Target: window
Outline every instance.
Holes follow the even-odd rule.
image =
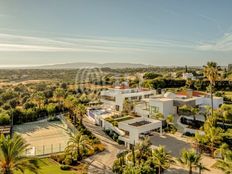
[[[151,96],[148,94],[143,96],[145,97],[143,98],[149,98]]]
[[[150,106],[150,113],[158,113],[159,111],[159,107],[155,106]]]
[[[135,97],[131,97],[131,100],[137,100],[138,98],[136,95]]]
[[[115,107],[116,111],[119,111],[120,108],[119,105],[116,105]]]

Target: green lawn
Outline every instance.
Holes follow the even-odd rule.
[[[225,93],[225,97],[226,96],[230,98],[232,98],[232,91],[226,91]]]
[[[64,171],[60,169],[60,166],[51,159],[47,158],[43,158],[45,159],[40,159],[39,162],[40,170],[39,168],[39,173],[42,174],[74,174],[78,172],[76,171]],[[25,174],[32,174],[31,172],[27,171],[26,170]],[[15,174],[23,174],[20,172],[15,172]]]
[[[232,91],[227,91],[226,90],[225,95],[228,99],[232,100]]]

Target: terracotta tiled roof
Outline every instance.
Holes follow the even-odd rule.
[[[194,97],[198,97],[203,95],[207,95],[206,94],[205,92],[197,91],[193,91],[193,95]],[[178,94],[176,95],[180,95],[187,96],[187,91],[181,91],[176,93]]]

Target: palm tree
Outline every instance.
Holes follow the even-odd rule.
[[[219,110],[219,112],[218,116],[222,119],[223,125],[224,129],[225,127],[225,122],[228,120],[232,120],[232,116],[231,107],[228,106],[223,104]]]
[[[204,131],[207,133],[205,134],[207,141],[208,139],[208,144],[210,147],[212,155],[212,157],[215,149],[215,147],[216,145],[221,143],[222,139],[223,139],[222,134],[223,134],[223,130],[220,128],[216,127],[212,127]]]
[[[88,150],[92,149],[92,145],[91,147],[90,142],[87,136],[86,135],[82,135],[79,131],[76,135],[71,135],[71,136],[68,142],[68,146],[66,147],[66,151],[67,153],[72,155],[73,156],[75,160],[81,160],[83,156],[84,155],[82,154]]]
[[[199,174],[200,174],[204,171],[207,170],[205,171],[209,171],[209,169],[205,167],[202,163],[199,163],[197,166],[197,167],[199,170]]]
[[[200,111],[200,115],[203,115],[205,119],[205,121],[206,121],[209,115],[211,108],[211,107],[207,105],[206,107],[205,105],[202,111]]]
[[[123,173],[123,168],[125,167],[126,163],[125,156],[127,155],[128,151],[126,150],[117,154],[117,160],[115,160],[112,168],[113,172],[118,173]]]
[[[141,173],[140,168],[139,166],[129,165],[128,165],[124,168],[123,173],[124,174],[140,174]]]
[[[196,115],[198,115],[200,110],[198,110],[200,109],[196,107],[192,107],[191,110],[191,112],[193,116],[194,124],[196,120]]]
[[[86,109],[84,105],[82,104],[78,104],[77,107],[76,112],[78,116],[79,114],[80,120],[80,125],[84,124],[83,123],[83,118],[86,113]]]
[[[38,105],[38,106],[40,109],[43,104],[44,104],[45,96],[43,92],[38,92],[36,93],[32,96],[32,98],[33,102]]]
[[[201,155],[196,153],[197,152],[193,149],[192,149],[188,151],[185,149],[183,149],[181,153],[181,155],[179,159],[177,160],[183,165],[184,165],[189,168],[189,174],[193,174],[192,173],[193,168],[197,168],[197,167],[199,164],[201,160]]]
[[[59,108],[61,111],[61,106],[65,96],[65,92],[63,88],[56,88],[55,93],[54,91],[54,95],[56,99],[56,101],[57,99],[59,104]]]
[[[65,98],[64,103],[65,109],[66,107],[69,111],[70,120],[72,117],[73,122],[76,123],[76,117],[74,113],[76,111],[76,107],[78,106],[76,106],[78,102],[76,97],[73,95],[69,95]]]
[[[221,159],[219,160],[215,163],[214,167],[219,169],[221,170],[226,174],[232,174],[232,151],[228,151],[226,154],[224,159]]]
[[[3,174],[12,174],[16,171],[19,171],[23,173],[26,171],[24,170],[29,170],[33,173],[38,173],[37,171],[39,167],[38,167],[36,159],[29,158],[23,155],[25,151],[29,145],[25,143],[25,142],[21,136],[15,134],[11,139],[10,136],[7,136],[1,135],[0,140],[0,173]]]
[[[204,66],[204,76],[208,79],[210,83],[209,87],[211,100],[211,115],[213,115],[213,89],[216,83],[216,79],[217,81],[219,77],[218,68],[219,68],[216,62],[207,62],[207,64],[208,65]]]
[[[150,157],[151,151],[151,144],[150,139],[149,137],[145,137],[145,139],[141,142],[135,145],[135,153],[136,153],[135,155],[138,160],[139,164],[141,163],[142,159],[148,158],[149,155]]]
[[[224,143],[222,144],[221,145],[218,149],[217,148],[214,152],[214,156],[216,156],[220,155],[222,159],[224,159],[226,154],[229,149],[229,148],[228,144]]]
[[[131,148],[130,152],[126,155],[126,159],[132,161],[134,166],[136,165],[136,163],[137,161],[139,165],[144,159],[146,161],[147,160],[149,156],[151,156],[152,151],[151,148],[151,143],[149,137],[145,137],[145,139],[139,143],[136,144],[134,143]]]
[[[151,159],[158,168],[158,174],[161,174],[161,172],[163,169],[167,169],[171,166],[169,165],[175,161],[172,158],[172,157],[169,152],[167,152],[163,146],[159,146],[159,147],[152,151],[152,155]]]

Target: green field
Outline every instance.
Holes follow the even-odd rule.
[[[40,159],[39,162],[40,170],[39,168],[39,173],[42,174],[75,174],[78,172],[76,171],[65,171],[61,170],[59,165],[51,159],[47,158],[43,158],[45,159]],[[28,171],[26,171],[25,174],[32,174],[32,172]],[[17,171],[17,172],[14,173],[16,174],[22,174],[22,173]]]
[[[232,99],[232,91],[226,91],[225,93],[225,97],[226,95],[227,97]]]

